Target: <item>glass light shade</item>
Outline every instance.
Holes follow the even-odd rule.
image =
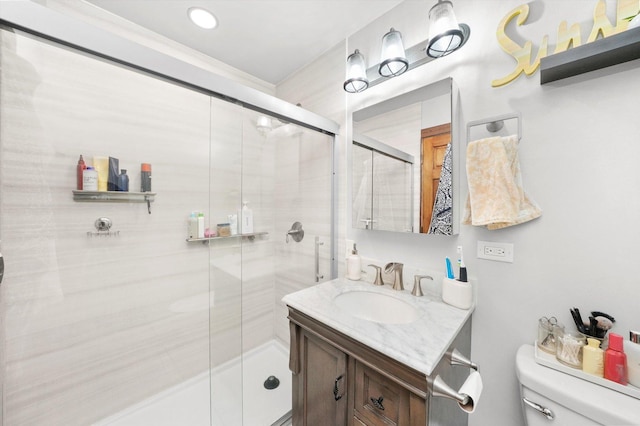
[[[384,77],[392,77],[397,76],[405,72],[408,68],[408,61],[405,54],[401,33],[391,28],[389,32],[385,34],[382,41],[381,58],[379,69],[379,74]]]
[[[428,56],[436,58],[450,54],[458,48],[464,43],[464,35],[453,12],[453,7],[451,2],[447,0],[439,0],[437,4],[432,7],[429,13],[429,40],[426,52]]]
[[[265,133],[266,133],[272,130],[272,123],[270,118],[266,116],[259,116],[256,123],[256,127],[260,132]]]
[[[207,29],[212,29],[216,27],[218,23],[216,17],[210,12],[204,9],[196,7],[193,7],[188,10],[188,15],[192,22],[196,25],[202,28]]]
[[[364,57],[357,48],[354,53],[347,58],[346,71],[346,80],[344,83],[343,87],[346,92],[353,93],[361,92],[367,89],[369,85],[369,82],[366,75],[366,69]]]

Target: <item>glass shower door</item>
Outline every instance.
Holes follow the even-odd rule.
[[[291,374],[288,367],[289,331],[286,306],[280,301],[284,295],[316,284],[331,278],[332,228],[332,167],[333,137],[247,109],[243,124],[242,187],[242,199],[252,211],[254,238],[242,238],[242,309],[243,383],[244,425],[270,425],[291,411]]]

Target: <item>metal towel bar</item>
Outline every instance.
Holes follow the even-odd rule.
[[[482,125],[486,125],[487,130],[493,133],[501,129],[504,124],[504,120],[516,119],[518,128],[518,140],[521,140],[522,136],[522,118],[520,112],[515,112],[497,116],[469,122],[467,124],[467,145],[471,140],[470,131],[471,127]]]

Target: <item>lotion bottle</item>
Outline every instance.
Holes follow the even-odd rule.
[[[604,366],[604,378],[619,383],[623,385],[627,385],[627,358],[623,348],[623,340],[622,336],[614,333],[609,333],[609,346],[605,353]]]
[[[604,371],[604,350],[601,349],[599,340],[592,338],[587,338],[588,345],[583,347],[583,361],[582,370],[586,373],[594,375],[598,377],[603,377]]]
[[[624,350],[628,359],[628,383],[636,387],[640,388],[640,331],[630,331],[630,341],[624,341]]]
[[[351,254],[347,258],[347,278],[351,280],[356,280],[356,281],[361,279],[361,259],[358,253],[356,247],[355,242]]]

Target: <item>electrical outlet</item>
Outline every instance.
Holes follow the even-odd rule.
[[[514,245],[511,243],[477,241],[477,257],[480,259],[484,259],[505,262],[512,263],[514,256]]]

